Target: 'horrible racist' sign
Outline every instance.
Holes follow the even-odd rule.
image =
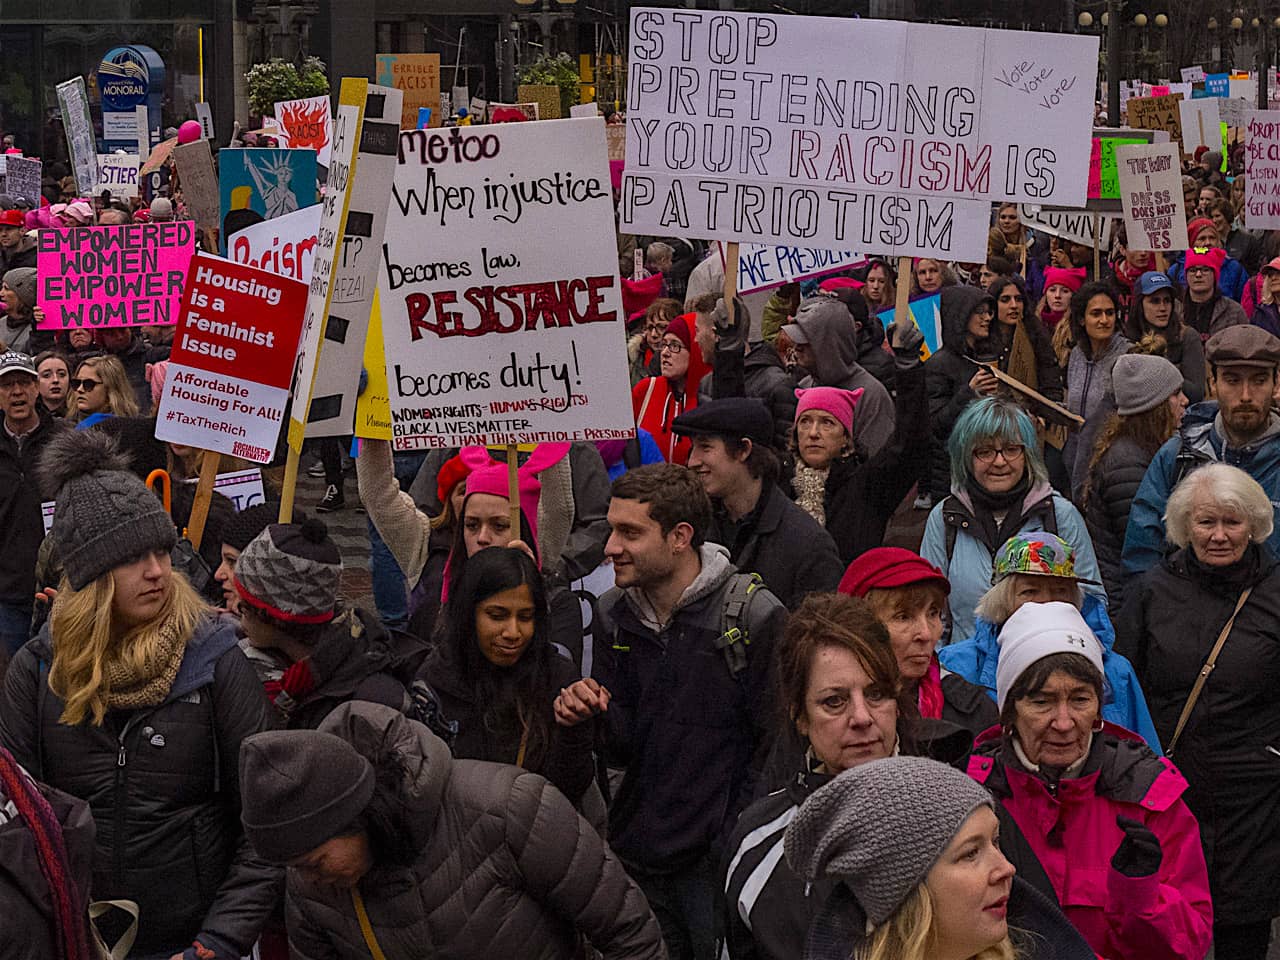
[[[680,234],[875,253],[981,257],[991,200],[1007,199],[1077,207],[1085,205],[1097,38],[869,20],[633,8],[628,65],[627,154],[621,204],[622,229],[636,234]]]
[[[483,444],[626,438],[635,433],[623,350],[618,349],[624,335],[604,126],[592,118],[402,132],[382,255],[379,286],[393,441],[398,450]]]

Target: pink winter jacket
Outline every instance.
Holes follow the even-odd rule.
[[[1084,776],[1060,782],[1056,799],[1043,780],[1004,760],[1013,754],[996,726],[979,736],[968,766],[969,775],[989,788],[1015,820],[1043,866],[1057,894],[1064,913],[1102,960],[1203,960],[1211,943],[1213,913],[1198,823],[1181,798],[1188,784],[1169,760],[1155,756],[1136,735],[1109,723],[1096,735]],[[1143,822],[1160,840],[1164,858],[1155,876],[1128,878],[1111,867],[1111,860],[1124,837],[1117,814]]]

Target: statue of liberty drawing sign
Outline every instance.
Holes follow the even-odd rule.
[[[299,210],[298,198],[291,187],[293,172],[287,157],[261,156],[268,151],[254,151],[247,154],[245,160],[246,169],[264,203],[264,215],[266,219],[272,219]]]

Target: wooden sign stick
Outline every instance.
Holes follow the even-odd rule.
[[[737,291],[737,278],[739,267],[739,242],[726,242],[725,247],[725,269],[723,289],[723,295],[729,326],[732,327],[735,319],[735,310],[734,303]]]
[[[206,450],[202,459],[199,479],[187,528],[186,534],[194,549],[198,550],[201,544],[211,502],[217,471],[220,461],[220,453]]]
[[[508,493],[510,508],[510,517],[513,539],[523,539],[519,491],[518,462],[518,446],[510,443],[507,447]],[[530,547],[536,549],[534,545],[530,543]]]

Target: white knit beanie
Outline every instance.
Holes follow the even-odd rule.
[[[1085,657],[1096,667],[1100,675],[1104,674],[1102,646],[1075,606],[1066,602],[1030,603],[1022,605],[1005,623],[998,638],[1000,648],[996,676],[998,706],[1002,712],[1007,694],[1025,670],[1044,657],[1062,653],[1073,653]]]

